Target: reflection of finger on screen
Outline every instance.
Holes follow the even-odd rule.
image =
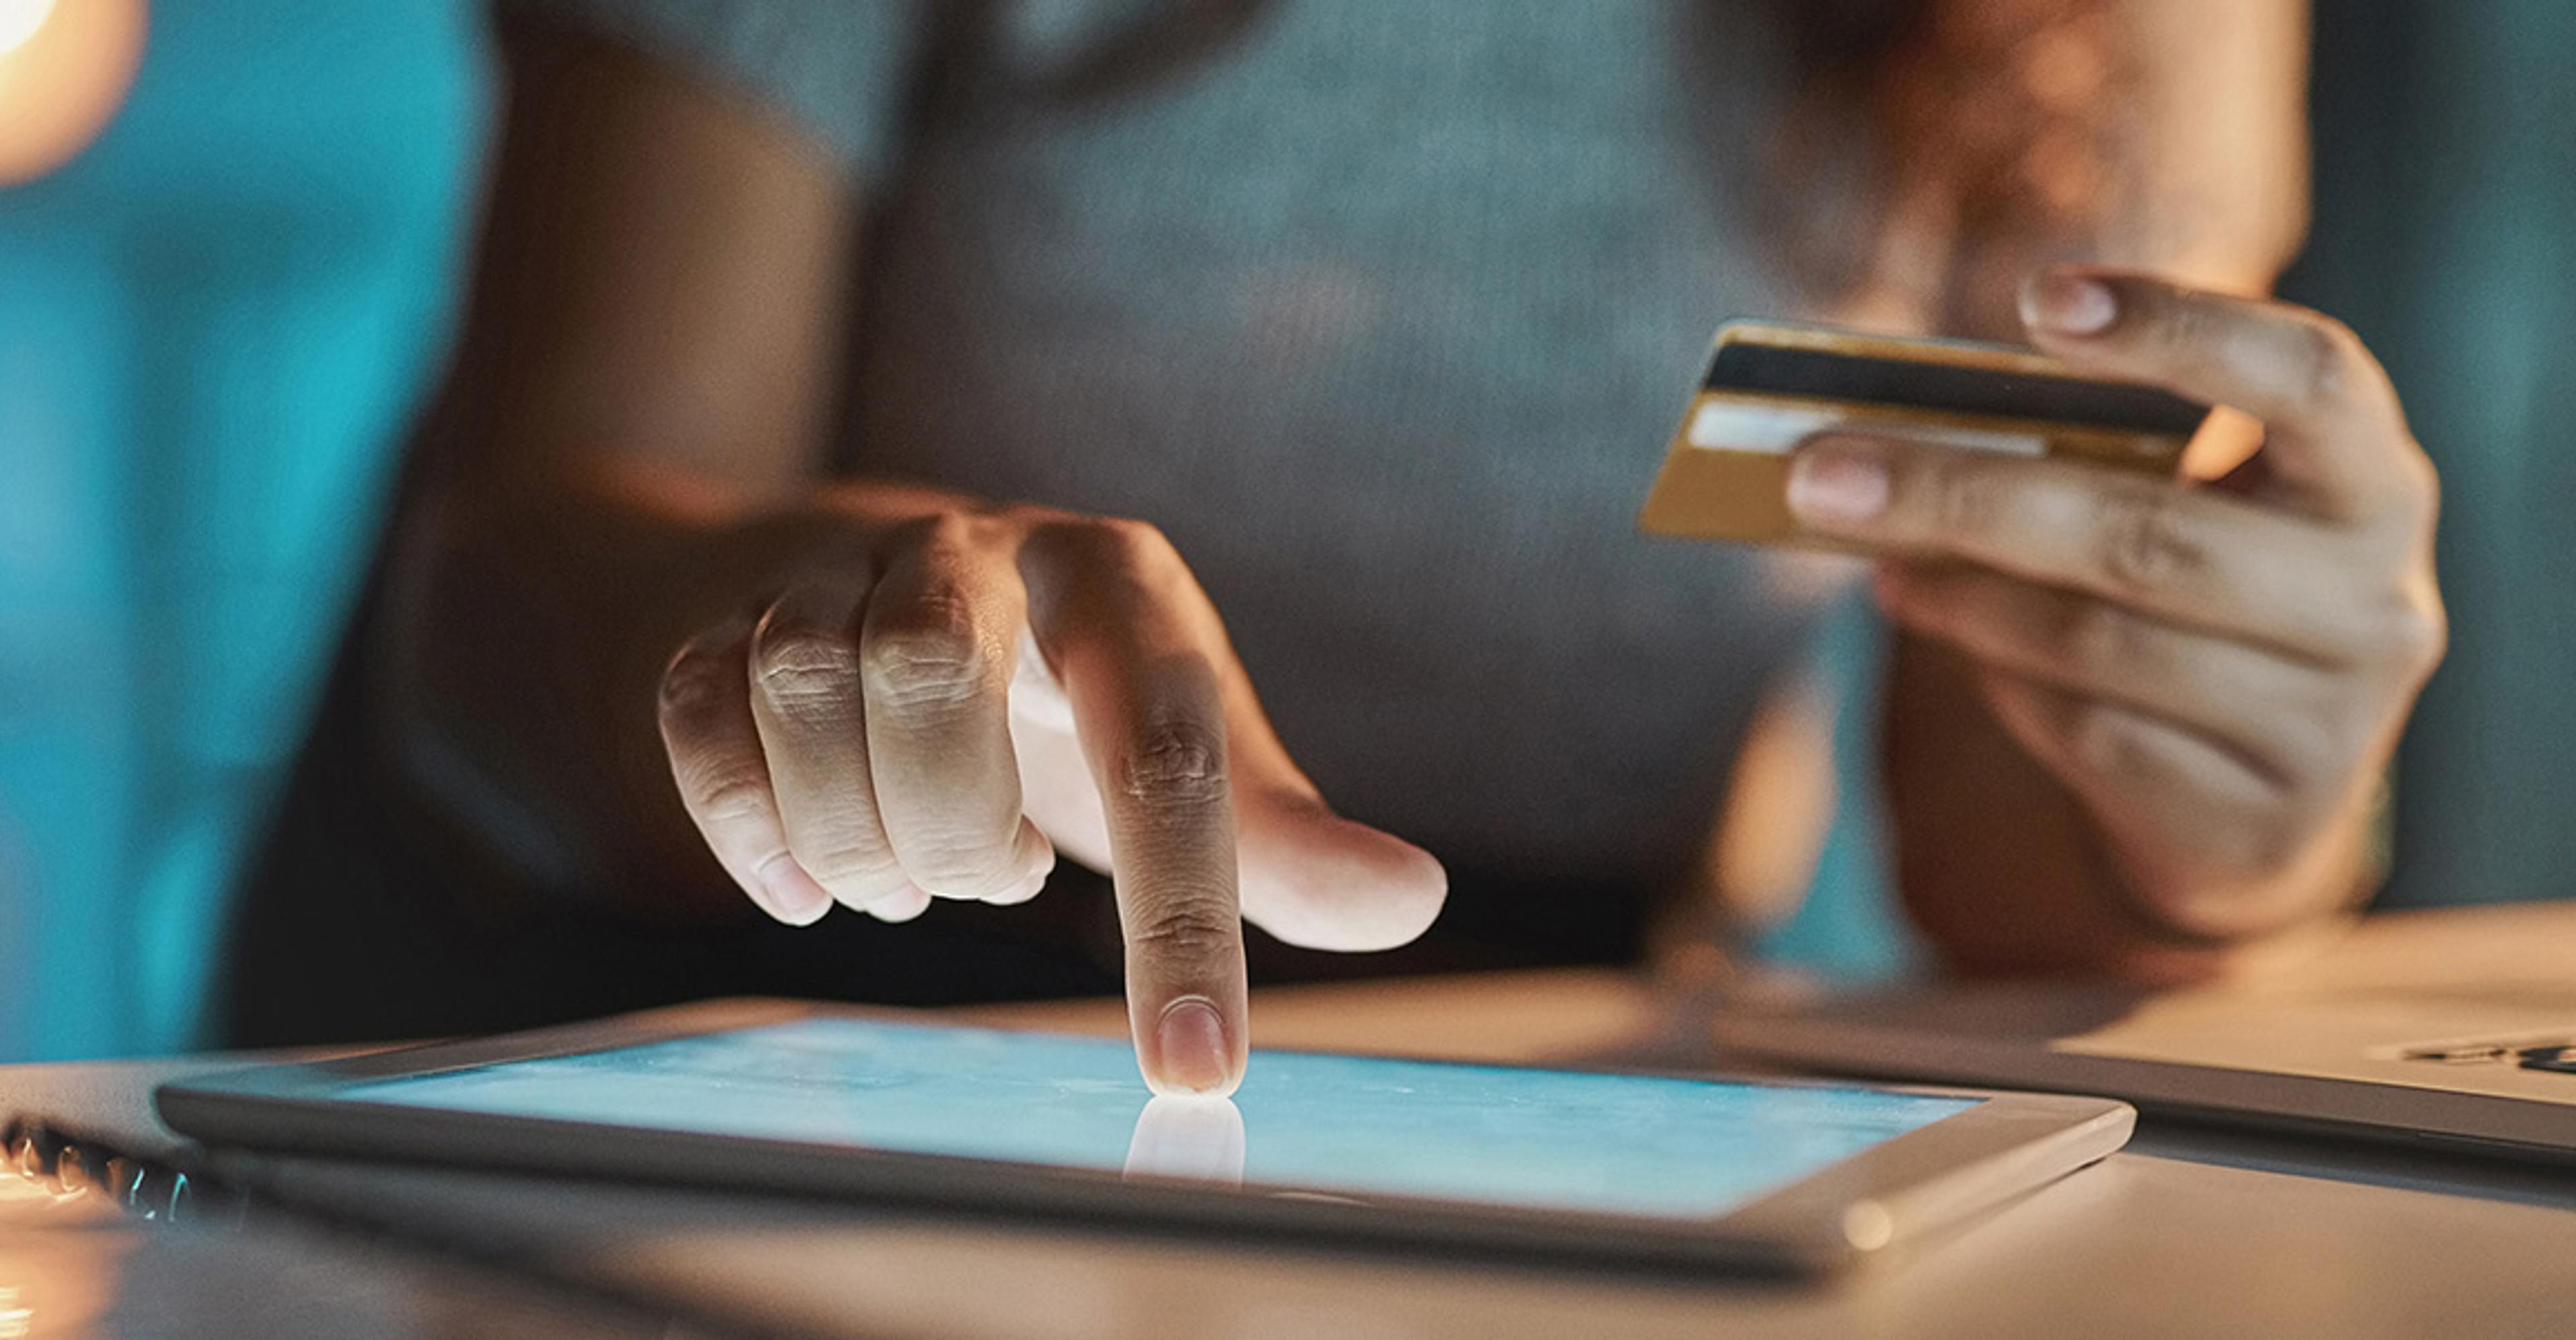
[[[1243,1179],[1246,1154],[1245,1130],[1241,1113],[1231,1100],[1222,1096],[1157,1095],[1140,1112],[1123,1173],[1128,1178],[1171,1178],[1239,1186]]]

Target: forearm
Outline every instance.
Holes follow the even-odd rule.
[[[1884,742],[1901,894],[1915,919],[1952,962],[1975,971],[2110,970],[2145,979],[2196,976],[2309,938],[2375,891],[2381,863],[2377,788],[2366,779],[2343,785],[2313,824],[2275,826],[2296,835],[2296,849],[2233,863],[2145,871],[2127,863],[2083,800],[2007,729],[1961,657],[1911,633],[1901,636],[1890,671]],[[2307,0],[2120,0],[2111,6],[2126,64],[2122,117],[2110,143],[2115,212],[2082,247],[2105,260],[2147,266],[2218,290],[2261,293],[2295,249],[2306,223],[2306,136],[2301,104],[2307,36]],[[1996,284],[1994,324],[1973,333],[2018,340],[2031,338]],[[2215,432],[2196,445],[2195,470],[2215,472],[2229,435]],[[2234,844],[2195,827],[2191,834],[2203,848]],[[2009,256],[1991,269],[2004,274],[2027,260]]]
[[[843,294],[858,245],[859,202],[819,149],[749,104],[616,46],[538,25],[505,29],[511,91],[467,315],[449,384],[421,434],[363,669],[374,751],[403,794],[466,849],[489,848],[497,873],[683,907],[725,884],[693,838],[655,734],[655,687],[662,667],[692,633],[753,603],[801,564],[852,562],[849,517],[870,506],[871,491],[832,492],[818,483],[842,361]]]
[[[531,884],[614,892],[630,909],[664,914],[738,908],[679,805],[656,726],[656,686],[670,657],[694,633],[750,610],[801,575],[866,567],[868,535],[895,521],[956,503],[954,497],[907,486],[843,483],[784,498],[758,498],[714,476],[598,455],[494,490],[479,481],[427,482],[402,528],[370,650],[370,713],[380,757],[410,800],[468,840],[510,848],[488,854]]]
[[[2183,980],[2225,970],[2246,958],[2293,952],[2333,928],[2375,888],[2378,867],[2374,809],[2367,796],[2335,817],[2302,851],[2268,876],[2197,889],[2179,919],[2122,864],[2078,799],[2007,735],[1956,656],[1911,637],[1902,637],[1891,664],[1883,758],[1894,829],[1894,864],[1900,896],[1914,921],[1951,964],[1974,973],[2099,971],[2148,982]]]

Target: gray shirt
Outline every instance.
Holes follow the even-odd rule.
[[[934,42],[911,5],[821,0],[551,0],[545,6],[768,103],[827,145],[884,218],[871,237],[850,385],[849,468],[1154,522],[1171,536],[1217,602],[1285,741],[1339,810],[1418,840],[1466,874],[1647,884],[1672,877],[1704,842],[1723,778],[1759,690],[1796,646],[1830,580],[1813,562],[1640,537],[1631,521],[1719,319],[1792,307],[1750,214],[1784,70],[1758,7],[1674,0],[1275,0],[1232,7],[1240,25],[1207,34],[1156,28],[1157,16],[1209,8],[1095,0],[996,4],[959,40]],[[954,96],[920,97],[935,72]]]

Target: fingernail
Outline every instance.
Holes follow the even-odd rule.
[[[914,885],[907,885],[903,888],[871,903],[865,909],[873,918],[892,923],[907,922],[917,918],[927,911],[932,901],[931,895]]]
[[[1890,488],[1886,465],[1875,459],[1821,444],[1811,444],[1792,459],[1787,490],[1788,506],[1803,519],[1829,524],[1863,523],[1883,511],[1888,501]]]
[[[1214,1004],[1201,997],[1186,997],[1166,1007],[1157,1024],[1160,1082],[1168,1090],[1195,1093],[1220,1092],[1229,1085],[1232,1053]]]
[[[2076,273],[2042,272],[2021,290],[2021,305],[2023,320],[2032,327],[2068,335],[2092,335],[2107,329],[2117,317],[2117,300],[2108,285]]]
[[[811,877],[791,855],[782,853],[762,865],[756,872],[757,881],[765,895],[760,901],[778,919],[796,925],[810,924],[821,917],[832,904],[832,896]]]
[[[1036,897],[1042,891],[1049,873],[1042,871],[1025,878],[1001,892],[989,896],[983,901],[997,905],[1012,905],[1026,902]]]

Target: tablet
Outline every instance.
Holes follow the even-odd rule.
[[[2134,1113],[2113,1100],[1688,1076],[1539,1069],[1259,1049],[1232,1099],[1151,1097],[1125,1040],[965,1026],[927,1015],[780,1001],[716,1001],[538,1032],[195,1078],[161,1087],[155,1099],[168,1125],[211,1146],[366,1155],[1078,1219],[1089,1223],[1810,1273],[1848,1265],[2036,1187],[2116,1150],[2129,1136]]]

